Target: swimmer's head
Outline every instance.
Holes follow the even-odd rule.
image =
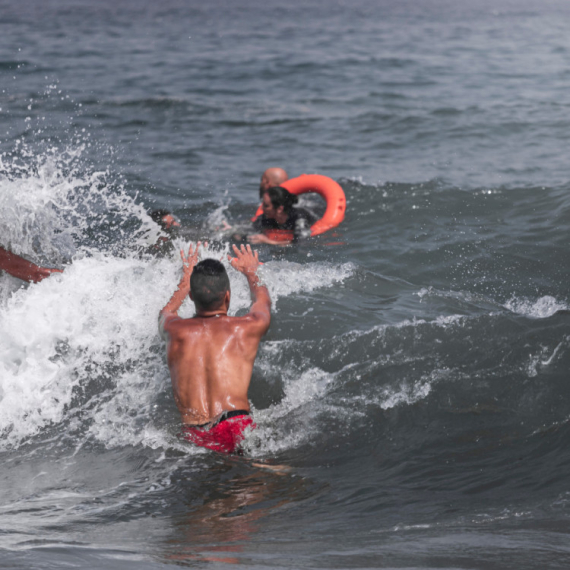
[[[280,185],[288,179],[288,175],[284,169],[277,167],[273,167],[266,169],[261,178],[259,190],[260,199],[262,199],[264,194],[269,188]]]
[[[160,226],[162,230],[167,232],[171,231],[175,228],[180,226],[180,224],[176,218],[171,214],[171,212],[165,209],[158,209],[152,211],[150,215],[154,222],[155,222]]]
[[[212,311],[223,307],[227,297],[227,301],[229,306],[230,281],[224,266],[220,261],[213,259],[206,259],[195,265],[190,279],[190,296],[194,303],[198,311]]]
[[[298,202],[298,197],[279,185],[268,189],[263,197],[262,205],[263,213],[267,218],[272,219],[281,214],[289,214],[294,205]]]

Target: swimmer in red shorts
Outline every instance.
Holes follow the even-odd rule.
[[[234,410],[230,412],[224,412],[219,419],[212,423],[198,426],[193,426],[185,424],[182,428],[182,434],[183,438],[197,445],[216,451],[230,454],[233,453],[242,454],[241,445],[244,438],[244,432],[246,428],[255,428],[256,426],[251,417],[249,411],[243,410]]]
[[[228,256],[231,266],[246,277],[252,296],[252,306],[246,316],[228,317],[231,295],[229,279],[223,264],[215,259],[206,259],[197,264],[199,242],[194,250],[191,245],[187,257],[182,251],[183,275],[177,290],[161,312],[159,328],[167,342],[167,355],[175,401],[181,414],[184,438],[198,445],[223,453],[239,453],[244,431],[247,427],[256,427],[251,418],[248,391],[255,359],[260,341],[270,326],[270,298],[266,287],[260,284],[256,269],[260,266],[257,253],[252,251],[250,246],[233,247],[235,257]],[[177,312],[188,294],[196,306],[196,315],[189,319],[181,319]]]

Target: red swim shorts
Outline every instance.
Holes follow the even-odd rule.
[[[241,454],[240,445],[244,438],[243,432],[248,427],[256,427],[248,411],[242,410],[236,410],[229,412],[224,412],[219,420],[212,426],[208,424],[201,426],[182,425],[182,435],[184,439],[199,446],[205,447],[211,450],[228,454],[235,453]]]

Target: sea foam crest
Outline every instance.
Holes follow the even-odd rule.
[[[562,310],[569,310],[568,304],[560,301],[553,297],[547,295],[535,300],[513,298],[503,305],[504,307],[515,313],[538,319],[547,318]]]
[[[310,292],[322,287],[329,287],[334,284],[341,282],[353,275],[355,271],[355,265],[349,262],[340,265],[322,262],[302,264],[284,261],[270,261],[260,269],[260,277],[265,281],[273,301],[280,297],[302,292]]]
[[[5,154],[0,157],[0,243],[16,253],[42,263],[58,264],[71,259],[79,251],[89,254],[92,249],[117,251],[148,245],[155,242],[160,230],[147,213],[145,207],[128,194],[122,185],[112,181],[108,171],[96,171],[85,166],[82,154],[84,147],[79,145],[62,149],[53,147],[39,155],[27,150],[15,156]]]
[[[255,410],[255,418],[258,428],[249,434],[246,443],[246,447],[251,454],[256,455],[276,454],[290,448],[294,448],[312,439],[319,431],[319,425],[315,418],[324,406],[320,403],[334,379],[334,375],[312,366],[299,374],[292,370],[284,370],[284,379],[285,396],[279,403],[262,410]],[[314,401],[320,402],[316,405],[310,405]]]
[[[28,287],[6,274],[0,277],[0,345],[3,351],[0,366],[0,431],[3,447],[17,445],[26,438],[41,432],[45,427],[65,420],[82,391],[104,376],[103,371],[120,370],[124,360],[136,362],[138,355],[148,349],[149,329],[156,336],[155,312],[146,314],[147,287],[162,281],[154,275],[152,262],[142,260],[137,251],[138,242],[143,235],[159,231],[146,212],[121,186],[110,184],[108,173],[91,171],[83,166],[81,145],[73,149],[51,148],[42,154],[36,154],[20,146],[17,153],[0,156],[0,244],[38,263],[51,266],[64,264],[65,272]],[[145,320],[152,313],[154,320],[152,327],[145,327]],[[123,255],[114,257],[109,250],[122,251]],[[162,267],[161,276],[167,276],[169,271]],[[151,271],[152,277],[144,278],[145,271]],[[164,298],[155,291],[154,298]]]

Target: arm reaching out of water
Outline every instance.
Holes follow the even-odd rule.
[[[48,268],[40,267],[9,251],[0,246],[0,269],[6,271],[13,276],[22,280],[36,283],[48,277],[54,273],[63,273],[62,269]]]

